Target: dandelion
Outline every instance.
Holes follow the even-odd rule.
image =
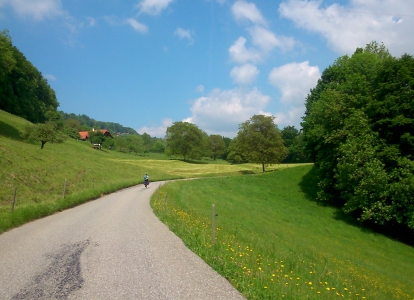
[[[307,283],[310,285],[312,285],[312,282]]]
[[[267,286],[264,286],[264,289],[267,289]]]
[[[331,289],[328,287],[325,289],[329,291]]]

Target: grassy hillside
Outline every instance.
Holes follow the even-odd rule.
[[[338,297],[348,299],[414,299],[414,249],[404,244],[360,227],[350,221],[333,207],[324,206],[314,200],[314,182],[309,178],[311,166],[281,170],[276,172],[250,176],[214,178],[170,183],[162,187],[153,197],[151,203],[157,215],[196,253],[226,278],[249,299],[332,299]],[[216,229],[216,244],[212,244],[212,204],[215,204],[215,210],[218,215],[215,219]]]
[[[64,209],[125,187],[141,183],[144,174],[148,173],[152,181],[180,178],[250,173],[260,171],[260,166],[251,164],[241,165],[230,165],[222,161],[213,162],[207,161],[188,163],[168,158],[162,155],[141,155],[123,154],[115,151],[95,150],[86,142],[69,139],[62,144],[46,144],[44,149],[40,149],[40,144],[31,144],[21,140],[20,133],[28,122],[23,119],[0,110],[0,233],[7,229],[21,224],[27,221],[50,214],[58,210]],[[11,203],[16,186],[17,192],[15,212],[11,215]],[[62,200],[65,181],[66,179],[66,199]],[[287,167],[286,165],[272,167],[274,168]]]

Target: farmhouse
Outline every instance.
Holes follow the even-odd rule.
[[[87,131],[83,131],[79,132],[79,137],[80,135],[79,139],[84,141],[88,139],[89,137],[89,132]],[[102,132],[104,136],[113,138],[113,137],[109,131],[105,129],[101,129],[98,131]],[[92,129],[93,132],[95,132],[95,129]]]

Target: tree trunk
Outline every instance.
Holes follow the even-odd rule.
[[[264,174],[265,170],[265,165],[266,164],[262,163],[262,171]]]
[[[41,149],[43,149],[46,142],[47,141],[41,141]]]

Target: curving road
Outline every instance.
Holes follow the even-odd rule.
[[[161,183],[151,183],[147,189],[141,185],[114,193],[77,207],[25,225],[0,235],[0,299],[229,299],[245,299],[232,286],[186,247],[168,228],[155,217],[149,204],[149,197]]]

